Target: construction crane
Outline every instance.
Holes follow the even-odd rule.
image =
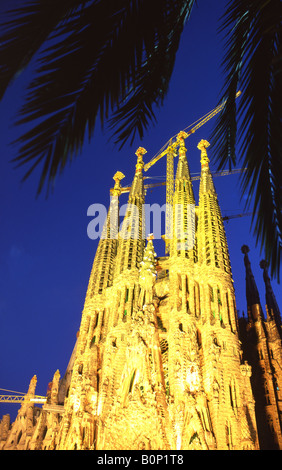
[[[0,403],[14,403],[18,404],[27,401],[38,404],[42,404],[46,403],[47,399],[47,397],[36,395],[29,396],[28,394],[25,394],[21,392],[17,392],[12,390],[0,389],[0,390],[13,393],[13,395],[0,395]]]
[[[144,165],[144,171],[148,171],[153,165],[159,161],[162,157],[167,156],[166,175],[166,207],[168,212],[172,208],[173,200],[174,178],[174,158],[176,155],[176,150],[180,143],[180,139],[186,139],[198,129],[211,119],[223,109],[226,103],[226,99],[224,102],[215,108],[203,117],[198,120],[196,125],[186,132],[189,127],[180,132],[178,135],[170,139],[168,147],[163,151],[151,159],[148,163]],[[171,233],[171,214],[167,212],[166,219],[166,233],[169,234]],[[241,95],[241,91],[237,91],[236,98]]]
[[[21,403],[27,400],[31,402],[39,404],[40,403],[46,403],[47,398],[42,396],[36,396],[29,398],[25,397],[27,396],[20,395],[16,396],[17,395],[0,395],[0,403]]]

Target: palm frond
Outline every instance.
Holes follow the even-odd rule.
[[[279,0],[266,1],[232,0],[224,17],[223,30],[227,31],[226,54],[224,61],[225,73],[225,85],[222,98],[227,99],[227,105],[219,117],[212,138],[216,149],[219,168],[239,162],[248,168],[242,178],[242,198],[246,193],[256,209],[253,218],[253,231],[271,268],[271,274],[279,280],[282,248],[282,188],[281,181],[282,159],[282,119],[281,60],[282,6]],[[242,91],[237,110],[235,104],[235,94],[239,87]],[[236,157],[236,143],[238,139],[239,157]],[[237,122],[240,126],[237,133]]]
[[[48,39],[59,23],[73,11],[79,11],[85,4],[87,0],[62,0],[58,2],[55,0],[30,0],[25,6],[6,12],[7,20],[1,27],[2,33],[0,37],[0,99],[2,98],[9,85],[25,68],[44,42]]]
[[[34,167],[35,163],[44,165],[38,192],[42,190],[44,183],[52,184],[57,173],[63,169],[66,163],[81,151],[86,135],[92,138],[97,115],[103,123],[109,118],[111,127],[118,142],[122,144],[129,138],[133,139],[137,132],[142,139],[145,130],[154,117],[153,107],[161,102],[167,90],[183,26],[192,9],[195,0],[116,0],[62,1],[59,10],[52,16],[50,12],[56,9],[51,0],[33,0],[8,27],[8,31],[4,35],[4,51],[7,74],[2,83],[3,92],[13,76],[24,66],[41,46],[37,74],[30,84],[25,104],[20,110],[18,124],[27,123],[34,126],[16,141],[21,145],[17,160],[20,164],[28,163]],[[28,27],[30,32],[23,45],[23,56],[27,58],[22,62],[19,55],[8,61],[21,42]],[[32,44],[32,38],[42,28],[36,44]]]
[[[173,3],[174,9],[171,11],[169,23],[165,17],[161,29],[162,33],[159,37],[152,52],[149,53],[145,62],[139,68],[135,83],[135,87],[130,89],[110,121],[111,130],[117,128],[114,133],[117,138],[116,143],[121,143],[121,147],[131,137],[132,144],[137,128],[141,139],[148,125],[154,121],[155,117],[152,105],[161,106],[168,91],[169,84],[175,61],[177,51],[185,22],[191,13],[194,2],[187,2],[186,8],[179,2]]]

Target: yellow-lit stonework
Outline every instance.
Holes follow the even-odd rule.
[[[198,147],[201,153],[201,175],[198,207],[195,202],[183,135],[179,133],[179,156],[173,198],[173,235],[169,243],[169,256],[159,257],[155,254],[153,233],[146,237],[142,210],[145,200],[143,177],[143,155],[147,152],[142,147],[137,150],[137,164],[128,200],[137,210],[127,209],[120,235],[110,230],[110,220],[116,217],[123,174],[119,172],[114,175],[115,185],[103,234],[98,246],[88,286],[77,342],[65,375],[61,379],[59,372],[55,373],[46,404],[40,409],[27,399],[22,405],[15,423],[11,427],[8,416],[4,416],[1,425],[1,449],[31,449],[150,450],[255,450],[260,448],[254,398],[251,384],[252,368],[245,356],[239,334],[239,325],[227,242],[218,200],[209,166],[208,142],[201,141]],[[272,340],[276,347],[274,354],[281,354],[281,343],[272,325]],[[275,423],[277,433],[276,444],[282,449],[279,411]],[[253,317],[252,324],[242,325],[244,337],[251,328],[260,328]],[[28,397],[35,393],[36,378],[33,378]],[[281,378],[279,366],[275,374]],[[127,231],[135,236],[125,237]],[[194,218],[191,210],[194,206]]]

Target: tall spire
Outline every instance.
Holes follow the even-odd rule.
[[[133,197],[144,197],[143,173],[144,162],[143,161],[143,157],[147,152],[143,147],[139,147],[135,153],[137,157],[137,161],[135,169],[135,174],[131,188],[131,190],[129,196],[129,203],[135,203],[132,200]]]
[[[145,226],[144,228],[143,205],[145,201],[145,196],[143,178],[143,168],[144,166],[143,157],[146,153],[146,151],[143,147],[139,147],[136,152],[137,160],[134,178],[131,187],[125,215],[120,234],[115,267],[115,278],[125,270],[133,268],[138,268],[143,256],[143,252],[145,244],[144,236]]]
[[[265,294],[267,313],[270,318],[270,319],[274,319],[277,325],[281,326],[281,315],[274,293],[271,284],[269,274],[268,276],[267,264],[265,260],[260,261],[260,266],[263,270],[263,277],[265,284]]]
[[[198,145],[198,149],[201,150],[201,173],[199,193],[199,211],[198,224],[199,242],[198,246],[199,256],[199,262],[211,267],[220,268],[231,276],[231,267],[226,236],[223,221],[217,196],[209,166],[209,160],[206,149],[211,145],[207,141],[202,139]]]
[[[241,250],[244,255],[244,261],[246,272],[246,290],[247,306],[249,321],[255,321],[260,318],[263,321],[263,315],[261,307],[260,299],[255,279],[252,272],[251,265],[248,255],[249,251],[249,247],[246,245],[241,246]]]
[[[191,179],[190,177],[190,173],[186,156],[187,149],[185,147],[185,141],[184,139],[189,135],[183,131],[181,131],[177,136],[177,140],[179,144],[179,159],[176,174],[176,180],[184,179],[188,180],[191,184],[191,189],[192,187]]]
[[[202,139],[198,144],[197,148],[200,150],[201,150],[201,164],[202,168],[204,168],[208,169],[210,160],[209,160],[206,149],[210,146],[210,143],[206,140]]]
[[[200,193],[206,193],[209,191],[215,194],[215,190],[213,182],[213,179],[210,171],[209,164],[210,161],[207,154],[207,150],[206,150],[210,145],[210,143],[206,140],[202,139],[198,144],[197,148],[202,151],[201,152],[201,172],[200,189]]]
[[[121,187],[120,182],[125,176],[122,172],[118,171],[117,171],[113,177],[115,183],[114,187],[112,191],[112,196],[115,197],[119,197],[121,193]]]
[[[111,200],[109,209],[98,246],[91,273],[87,292],[86,299],[96,294],[101,294],[105,288],[110,286],[112,284],[113,274],[113,263],[117,248],[118,239],[119,197],[121,193],[121,188],[120,181],[124,178],[124,174],[118,171],[114,176],[115,185],[111,195]]]
[[[175,180],[175,189],[173,201],[173,239],[172,243],[171,256],[179,256],[189,258],[195,255],[191,256],[187,253],[195,248],[195,201],[188,163],[187,161],[185,144],[184,140],[187,134],[182,131],[178,134],[177,138],[179,145],[179,158]]]

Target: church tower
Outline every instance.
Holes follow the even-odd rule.
[[[196,206],[184,141],[186,133],[178,133],[179,154],[173,201],[173,233],[168,257],[158,258],[154,248],[153,234],[149,235],[145,247],[143,164],[143,155],[147,152],[142,148],[137,149],[137,163],[123,223],[119,235],[108,225],[118,207],[121,174],[116,174],[115,200],[112,199],[102,239],[99,243],[90,278],[79,334],[71,382],[60,427],[56,440],[58,449],[136,450],[203,449],[257,449],[257,441],[254,402],[250,382],[251,369],[247,362],[242,364],[234,290],[226,238],[218,200],[209,166],[206,141],[200,141],[201,159],[201,175],[198,206]]]
[[[44,420],[48,427],[44,435],[35,428],[36,447],[66,450],[228,450],[259,449],[254,399],[250,381],[252,370],[243,353],[239,336],[236,302],[226,237],[218,199],[209,165],[207,150],[209,143],[203,139],[198,145],[201,155],[201,171],[198,206],[196,204],[185,146],[186,133],[180,132],[177,137],[178,157],[172,208],[172,237],[169,241],[169,256],[158,257],[155,251],[153,234],[146,234],[144,209],[145,197],[143,172],[145,149],[141,147],[136,152],[137,162],[122,225],[119,232],[119,197],[122,190],[120,182],[124,175],[118,171],[114,176],[115,184],[102,236],[99,242],[90,277],[78,336],[67,379],[54,387],[57,402],[45,410],[57,410],[56,421]],[[267,303],[274,337],[277,312],[266,274],[268,289]],[[250,312],[258,318],[259,308],[251,306]],[[58,405],[64,408],[58,416]]]

